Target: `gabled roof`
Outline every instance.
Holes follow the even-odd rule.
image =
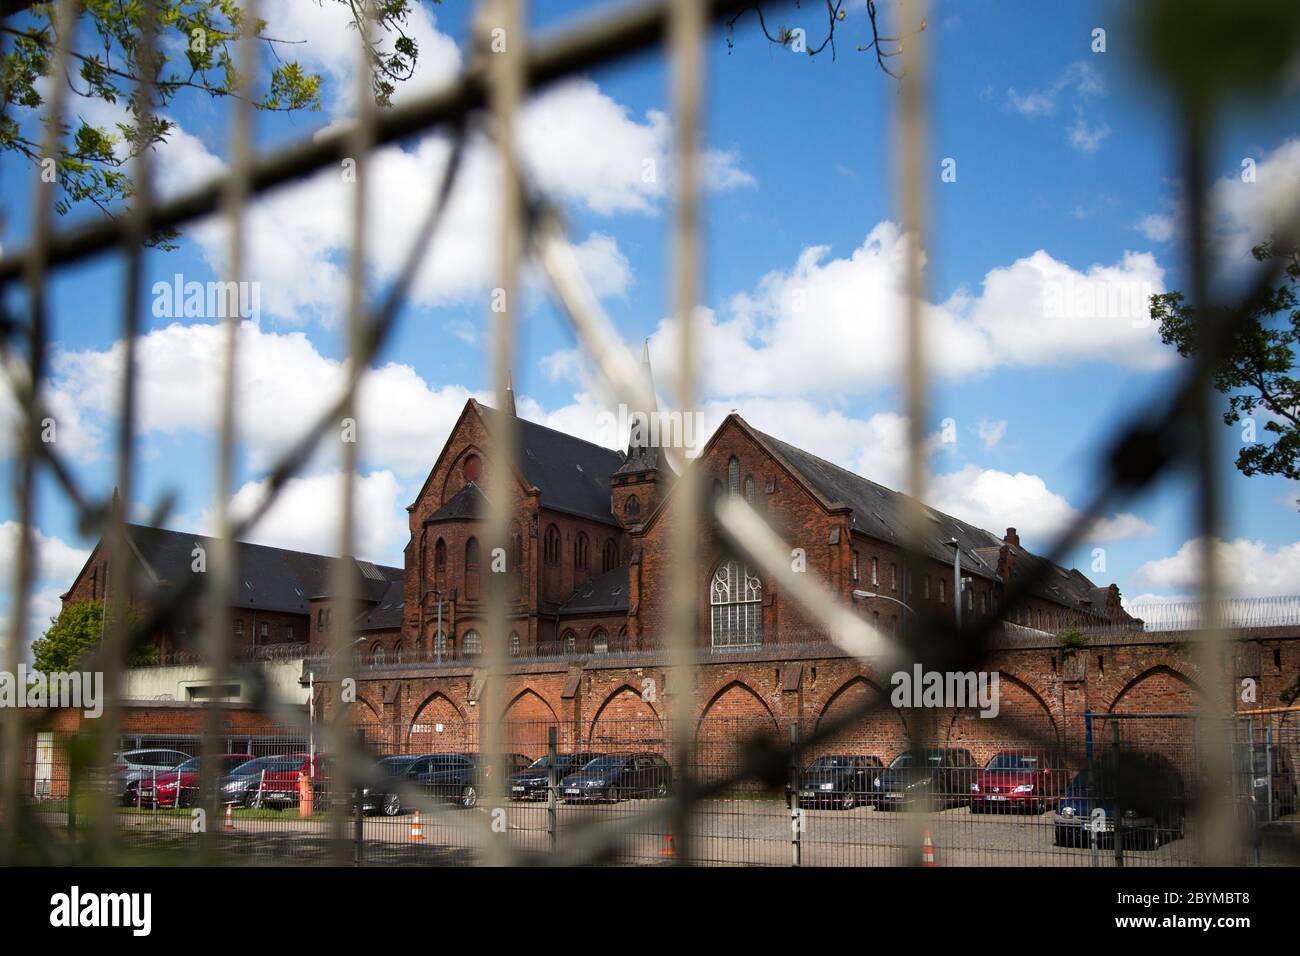
[[[621,453],[518,417],[517,424],[520,446],[517,455],[517,463],[526,481],[541,492],[540,505],[547,508],[616,525],[618,521],[612,512],[610,476],[623,465],[624,458]],[[489,429],[497,411],[480,403],[474,402]]]
[[[881,540],[904,543],[906,510],[911,499],[902,493],[887,488],[787,443],[758,431],[745,423],[748,429],[782,459],[822,498],[832,505],[840,505],[850,509],[849,522],[852,529]],[[997,579],[996,549],[1003,543],[997,535],[922,505],[920,510],[926,517],[919,548],[929,557],[951,563],[953,553],[949,541],[955,537],[961,549],[963,571],[991,579]]]
[[[387,588],[378,596],[376,605],[359,615],[356,622],[357,629],[361,631],[386,630],[400,629],[403,623],[404,609],[404,583],[399,578],[388,583]]]
[[[629,568],[623,565],[590,579],[576,589],[572,595],[564,601],[558,611],[559,616],[591,613],[610,612],[626,613],[629,608],[628,594]]]
[[[307,614],[311,598],[331,589],[335,558],[237,541],[235,548],[236,593],[232,604],[237,607]],[[127,525],[128,537],[148,569],[160,582],[179,582],[192,573],[193,551],[199,545],[211,555],[215,540],[205,536],[139,525]],[[403,569],[356,561],[361,598],[371,600],[388,590],[392,582],[402,580]]]

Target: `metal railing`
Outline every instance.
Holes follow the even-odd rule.
[[[204,609],[204,658],[222,672],[231,662],[229,611],[235,541],[245,537],[353,407],[357,387],[396,325],[409,289],[437,236],[470,133],[485,133],[502,157],[497,285],[509,307],[492,313],[491,367],[498,408],[505,405],[520,299],[519,262],[534,254],[564,315],[610,391],[633,408],[654,407],[632,356],[585,285],[556,207],[522,174],[517,116],[524,96],[549,84],[661,46],[668,60],[675,145],[668,298],[679,332],[673,370],[676,408],[688,411],[698,405],[695,309],[700,297],[699,163],[707,29],[754,6],[751,0],[664,0],[614,10],[537,41],[526,35],[520,0],[482,2],[467,68],[450,86],[378,111],[363,87],[355,122],[265,154],[254,151],[246,96],[236,102],[231,170],[208,185],[160,199],[146,148],[133,165],[134,200],[127,214],[55,229],[52,184],[36,180],[28,242],[0,257],[0,291],[27,290],[26,314],[5,317],[6,367],[22,408],[15,512],[20,528],[5,662],[16,671],[32,597],[37,478],[48,478],[76,509],[84,528],[102,534],[120,575],[131,567],[123,522],[136,503],[136,361],[145,241],[160,231],[219,214],[231,226],[227,277],[244,275],[246,211],[255,198],[349,158],[364,184],[367,157],[375,148],[435,128],[450,129],[454,146],[429,210],[387,293],[372,302],[364,289],[366,190],[353,192],[350,282],[346,301],[348,378],[344,387],[268,471],[264,497],[239,519],[229,512],[237,416],[235,317],[227,317],[215,500],[218,545],[206,571],[157,591],[133,580],[147,612],[139,623],[127,624],[124,587],[115,587],[113,623],[90,666],[104,670],[112,687],[130,650],[197,605]],[[699,528],[712,527],[843,653],[890,666],[963,671],[977,667],[1001,631],[998,620],[974,619],[959,631],[949,621],[925,616],[906,642],[876,630],[812,576],[791,569],[788,547],[756,511],[735,497],[709,500],[680,451],[666,449],[676,471],[669,614],[664,636],[674,690],[654,751],[676,769],[670,797],[618,814],[611,826],[581,829],[562,844],[542,844],[552,862],[603,860],[637,834],[674,835],[674,862],[709,860],[715,835],[702,828],[701,809],[747,780],[772,788],[834,735],[883,712],[881,700],[865,701],[796,734],[727,735],[722,745],[700,739],[688,689],[698,660]],[[85,491],[60,450],[39,440],[52,323],[47,292],[51,274],[105,253],[124,255],[126,268],[121,314],[124,354],[116,451],[118,500],[100,501]],[[1221,528],[1216,421],[1208,399],[1215,362],[1267,288],[1271,275],[1259,274],[1246,294],[1204,325],[1202,351],[1157,405],[1117,429],[1109,455],[1099,463],[1092,498],[1046,556],[1057,564],[1078,545],[1096,518],[1178,467],[1188,467],[1196,489],[1196,531],[1211,540]],[[924,501],[928,389],[922,248],[927,233],[930,99],[926,2],[911,0],[899,6],[899,104],[893,124],[901,217],[907,243],[904,383],[909,435],[906,489],[914,502]],[[345,836],[351,795],[370,771],[377,735],[354,736],[353,719],[341,702],[319,718],[281,707],[263,693],[258,707],[310,738],[311,756],[329,754],[328,827],[318,834],[323,857],[338,862],[358,852]],[[1228,780],[1231,758],[1228,735],[1219,731],[1227,705],[1219,647],[1231,618],[1214,553],[1204,563],[1195,647],[1207,685],[1201,750],[1206,780]],[[508,663],[504,575],[493,575],[482,665],[487,673],[478,721],[463,730],[495,771],[484,777],[485,801],[503,800],[511,729],[492,719]],[[1210,303],[1205,213],[1210,119],[1205,101],[1187,98],[1181,115],[1190,230],[1187,251],[1192,303]],[[21,845],[63,846],[58,823],[22,800],[27,728],[20,713],[7,710],[4,717],[3,857],[16,859]],[[506,490],[515,447],[510,417],[497,415],[489,459],[490,510],[485,537],[489,548],[505,547],[513,503]],[[118,794],[94,786],[88,838],[71,844],[90,859],[110,860],[119,846]],[[462,821],[467,836],[440,859],[510,863],[525,851],[476,817]],[[1207,863],[1234,860],[1236,831],[1231,793],[1207,800],[1202,831]],[[335,587],[345,625],[332,630],[330,652],[336,678],[352,676],[353,582],[344,574]],[[338,553],[353,553],[355,444],[343,444]],[[221,709],[212,705],[201,740],[200,795],[217,795]],[[1010,620],[1031,598],[1052,565],[1045,560],[1017,579],[1004,596],[1000,615]],[[111,701],[99,728],[95,766],[107,768],[120,736],[120,708]],[[63,84],[53,83],[47,103],[47,155],[55,155],[67,105]],[[59,0],[55,74],[66,68],[76,0]],[[922,821],[905,818],[892,863],[920,861]],[[156,3],[147,3],[139,55],[147,66],[154,52]],[[922,743],[944,738],[931,716],[921,715],[912,735]],[[439,821],[448,807],[418,790],[409,799]],[[309,794],[286,778],[274,784],[291,804]],[[914,557],[925,518],[917,513],[904,543]],[[497,28],[513,38],[503,52],[491,53],[486,39]],[[358,76],[367,77],[366,29],[358,30]],[[218,853],[218,829],[208,829],[201,842],[205,854]],[[253,38],[240,39],[242,63],[252,64]],[[1294,240],[1298,218],[1292,210],[1281,237]],[[147,111],[153,95],[146,79],[137,92]],[[363,27],[374,14],[364,3]]]

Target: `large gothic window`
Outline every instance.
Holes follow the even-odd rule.
[[[762,644],[762,584],[758,576],[746,565],[735,560],[728,560],[719,565],[713,576],[710,590],[712,645],[718,647],[755,646]]]
[[[586,534],[580,532],[575,540],[574,549],[574,565],[576,569],[585,571],[589,566],[589,542]]]
[[[463,634],[462,644],[463,656],[467,658],[480,656],[482,649],[481,639],[479,633],[475,630],[470,629]]]
[[[607,572],[619,566],[619,561],[618,544],[611,538],[605,543],[602,565],[602,571]]]
[[[557,565],[560,560],[560,549],[561,545],[560,534],[555,524],[549,524],[545,532],[543,555],[544,563],[548,565]]]
[[[733,457],[729,459],[728,468],[728,485],[727,490],[732,495],[738,495],[741,489],[740,484],[740,465],[737,458]]]
[[[632,495],[626,500],[625,507],[625,516],[630,520],[635,521],[639,519],[641,510],[639,499],[636,495]]]

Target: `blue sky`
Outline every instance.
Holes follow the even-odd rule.
[[[1029,547],[1042,546],[1091,492],[1094,455],[1121,421],[1152,414],[1180,369],[1148,322],[1051,308],[1053,294],[1180,288],[1178,130],[1154,81],[1141,68],[1121,4],[937,3],[929,22],[935,62],[927,277],[934,383],[929,431],[957,439],[934,444],[931,504],[996,531],[1015,524]],[[733,408],[763,429],[886,484],[901,487],[902,400],[898,390],[898,213],[891,124],[898,85],[861,52],[867,19],[857,3],[837,32],[839,55],[812,58],[766,44],[751,18],[709,43],[703,317],[705,415],[711,427]],[[523,133],[535,181],[563,204],[584,271],[630,347],[649,336],[662,387],[672,340],[665,289],[671,135],[663,60],[652,54],[547,91],[528,107]],[[361,405],[363,555],[400,565],[408,505],[468,395],[487,396],[485,333],[493,255],[493,157],[480,141],[472,146],[463,189]],[[239,506],[254,499],[266,466],[318,409],[339,374],[349,205],[339,175],[330,170],[259,205],[250,222],[260,314],[241,331]],[[209,531],[218,330],[212,318],[157,315],[145,314],[142,458],[134,509],[143,514],[168,491],[178,496],[170,526]],[[108,256],[67,271],[55,281],[51,400],[62,445],[90,490],[109,493],[122,263]],[[1229,274],[1245,268],[1244,249],[1267,233],[1269,212],[1300,182],[1300,82],[1267,101],[1232,104],[1213,154],[1217,239]],[[1074,563],[1100,583],[1118,582],[1127,597],[1191,594],[1194,566],[1190,487],[1176,479],[1106,515]],[[1238,475],[1231,465],[1240,437],[1225,428],[1223,476],[1229,504],[1224,549],[1234,590],[1242,594],[1300,593],[1294,483]],[[529,284],[515,379],[524,415],[596,440],[608,398],[593,385],[565,325],[536,282]],[[258,117],[258,143],[266,150],[347,120],[352,92],[350,45],[334,4],[287,0],[271,13],[272,34],[305,40],[294,52],[324,76],[322,112]],[[385,150],[371,167],[371,290],[386,288],[447,152],[438,135]],[[179,127],[157,158],[161,190],[171,194],[221,170],[226,159],[227,105],[181,96],[167,112]],[[333,543],[338,458],[322,454],[255,536],[266,543],[328,552]],[[464,64],[468,5],[422,6],[411,26],[423,49],[418,74],[396,98],[444,83]],[[49,614],[89,548],[56,490],[45,485],[40,507],[42,575],[37,614]],[[148,255],[148,281],[218,279],[224,252],[224,226],[206,222],[187,229],[179,250]],[[24,242],[32,168],[9,156],[0,161],[8,250]],[[592,10],[589,2],[534,3],[533,25],[546,30]],[[771,20],[820,37],[820,13],[792,10]],[[14,502],[5,496],[0,516],[11,549]],[[111,122],[111,109],[81,103],[92,122]],[[1095,27],[1106,29],[1106,52],[1091,51]],[[955,160],[956,181],[941,182],[942,161]],[[1256,181],[1241,182],[1244,159],[1254,160]]]

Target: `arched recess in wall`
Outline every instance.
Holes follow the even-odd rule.
[[[361,731],[368,746],[385,747],[389,742],[389,734],[381,718],[382,710],[358,693],[355,704],[350,708],[349,717],[351,727],[354,733]]]
[[[828,699],[818,715],[815,729],[820,730],[826,723],[836,721],[864,706],[872,706],[876,708],[865,716],[856,717],[843,729],[834,733],[808,753],[806,763],[820,755],[832,753],[878,756],[884,765],[911,746],[908,727],[904,714],[890,705],[888,692],[866,677],[859,675],[846,680]]]
[[[471,445],[465,448],[449,466],[441,491],[441,501],[444,503],[458,492],[471,480],[477,480],[478,475],[482,470],[482,452],[475,446]]]
[[[1062,744],[1059,726],[1045,695],[1022,678],[1004,671],[998,671],[997,717],[982,717],[978,706],[949,712],[943,746],[968,749],[981,767],[997,753],[1007,750],[1054,750]]]
[[[727,684],[714,694],[702,713],[697,725],[695,755],[697,777],[706,780],[713,780],[736,773],[741,768],[743,749],[747,742],[757,737],[777,739],[779,732],[778,724],[769,707],[752,687],[739,679]],[[756,789],[755,781],[741,781],[736,788],[743,790]]]
[[[512,699],[502,713],[503,731],[507,752],[523,754],[531,760],[545,754],[548,749],[549,728],[554,727],[559,728],[559,719],[551,705],[537,692],[531,688],[525,688]]]
[[[587,745],[595,750],[661,750],[666,742],[662,720],[654,705],[647,700],[646,688],[638,689],[629,684],[624,684],[608,694],[598,709],[588,729]],[[659,688],[649,684],[652,699],[656,699]]]
[[[408,753],[457,752],[475,749],[477,722],[468,719],[449,697],[438,690],[427,696],[419,706],[407,729],[406,738]]]
[[[1159,752],[1168,758],[1189,781],[1195,771],[1193,715],[1199,713],[1204,697],[1203,690],[1186,674],[1166,663],[1144,668],[1126,680],[1107,712],[1123,716],[1118,720],[1121,744],[1124,748]],[[1108,741],[1112,732],[1109,720],[1094,720],[1094,738],[1103,733]],[[1190,715],[1180,718],[1143,716],[1155,713]]]

